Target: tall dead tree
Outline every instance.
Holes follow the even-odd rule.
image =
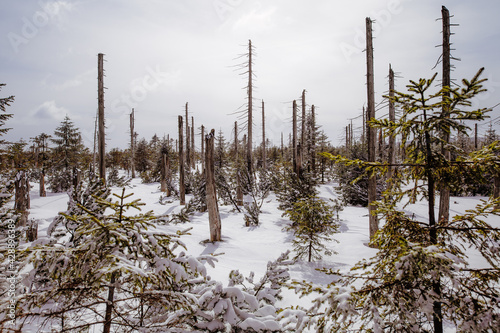
[[[262,99],[262,167],[265,171],[267,169],[266,162],[266,145],[265,126],[265,111],[264,106],[265,108],[264,102]]]
[[[132,178],[135,178],[135,139],[134,141],[135,136],[135,132],[134,128],[135,124],[135,119],[134,110],[133,108],[130,114],[130,156],[131,174]]]
[[[248,133],[247,138],[247,153],[246,151],[247,167],[248,173],[251,174],[252,170],[252,121],[253,117],[252,113],[253,109],[253,72],[252,67],[253,63],[252,56],[253,49],[252,45],[251,40],[249,40],[248,49],[248,84],[247,88],[248,102],[247,111],[248,115],[247,120]]]
[[[442,18],[443,38],[442,51],[443,49],[442,58],[442,89],[449,89],[451,86],[451,62],[450,39],[450,18],[448,9],[444,6],[442,6]],[[448,221],[449,217],[449,211],[450,189],[446,183],[442,182],[439,185],[440,196],[439,205],[438,222],[442,220]],[[446,160],[450,161],[451,157],[451,153],[445,145],[449,143],[450,137],[449,126],[441,133],[443,142],[441,149],[442,154]],[[443,100],[442,112],[446,118],[449,118],[450,108],[448,101],[450,96],[449,91],[445,91],[442,96]]]
[[[306,146],[306,142],[305,144],[306,138],[306,114],[305,93],[305,89],[303,89],[301,97],[302,118],[301,121],[301,138],[300,142],[302,151],[301,152],[301,156],[304,157],[304,150]]]
[[[239,160],[240,162],[238,147],[238,130],[237,121],[235,121],[234,128],[234,140],[235,150],[234,159],[237,166],[236,169],[236,180],[237,184],[236,193],[236,202],[238,206],[243,206],[243,192],[241,182],[241,178],[239,164],[240,166]]]
[[[201,125],[201,151],[200,155],[202,166],[202,173],[204,172],[205,166],[205,159],[204,161],[205,155],[205,136],[204,132],[205,128],[204,125]]]
[[[389,65],[389,98],[390,96],[389,103],[389,122],[395,122],[395,106],[393,101],[394,93],[394,73],[392,69],[391,65]],[[395,136],[390,134],[388,145],[388,163],[389,165],[387,177],[392,178],[394,174],[395,166],[394,167],[395,161]]]
[[[296,100],[293,100],[292,109],[293,107],[292,124],[292,155],[293,169],[298,175],[297,164],[297,105]]]
[[[366,43],[367,65],[367,98],[368,102],[367,109],[367,119],[366,126],[368,149],[368,162],[376,162],[376,149],[375,145],[376,141],[376,129],[372,127],[369,121],[375,118],[375,102],[374,83],[373,60],[372,26],[372,21],[368,16],[366,19]],[[373,203],[377,200],[376,196],[377,192],[376,188],[377,184],[376,175],[371,175],[368,181],[368,197],[369,219],[369,229],[370,239],[372,239],[378,230],[378,222],[377,217],[375,214],[375,207]]]
[[[98,126],[99,130],[98,132],[99,168],[99,177],[105,181],[106,179],[105,148],[105,130],[104,107],[104,84],[103,79],[104,75],[103,58],[104,54],[100,53],[98,55],[98,120],[99,124]]]
[[[191,120],[191,168],[194,169],[195,167],[195,149],[194,130],[194,118],[192,115]]]
[[[311,110],[311,126],[310,130],[311,134],[311,157],[310,155],[312,170],[315,175],[316,171],[316,133],[315,112],[315,107],[316,106],[312,105]]]
[[[184,143],[183,132],[183,120],[182,116],[178,116],[178,128],[179,136],[178,143],[179,165],[179,189],[180,201],[180,205],[185,205],[185,189],[184,178],[185,174],[184,165],[184,154],[183,147]]]
[[[185,149],[186,147],[185,160],[185,165],[189,171],[191,165],[190,156],[191,158],[190,149],[190,130],[189,126],[188,109],[188,102],[186,102],[185,107],[185,112],[186,130],[186,134],[185,132],[186,138],[186,142]]]
[[[221,223],[217,200],[215,183],[214,146],[215,131],[213,128],[210,133],[206,135],[205,139],[206,149],[205,159],[206,191],[207,206],[209,214],[210,240],[212,242],[221,241]]]

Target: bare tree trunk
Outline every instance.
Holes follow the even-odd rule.
[[[36,240],[37,239],[38,227],[38,222],[37,220],[32,218],[31,220],[30,218],[27,224],[28,227],[26,231],[26,237],[28,242],[31,242]]]
[[[311,110],[311,161],[312,171],[315,176],[316,174],[316,133],[315,112],[315,107],[316,106],[312,105]]]
[[[246,154],[247,160],[247,169],[249,174],[253,173],[252,172],[252,120],[253,114],[252,116],[253,108],[253,79],[252,74],[253,76],[252,67],[252,47],[251,40],[249,40],[248,53],[249,58],[248,67],[248,111],[247,109],[248,116],[247,125],[248,129],[247,142],[247,150]]]
[[[27,175],[25,171],[22,170],[17,172],[14,184],[15,188],[15,198],[14,209],[20,217],[17,223],[17,227],[22,227],[26,226],[28,219],[30,204],[30,200],[29,191],[30,187]]]
[[[103,54],[99,52],[98,57],[98,94],[99,126],[99,131],[98,135],[99,143],[99,177],[105,181],[106,179],[106,174],[105,151],[105,130],[104,107],[104,85],[103,78],[104,74],[103,61]]]
[[[185,106],[185,110],[186,130],[186,134],[185,132],[186,138],[186,142],[185,149],[186,147],[185,160],[185,166],[189,171],[191,166],[190,155],[191,157],[190,150],[190,131],[189,127],[188,108],[188,102],[186,102]]]
[[[442,56],[443,64],[442,88],[451,87],[451,78],[450,73],[451,65],[450,61],[451,57],[450,50],[450,28],[449,11],[444,5],[442,8],[443,43],[443,52]],[[438,222],[442,220],[447,221],[449,220],[449,211],[450,189],[448,185],[443,182],[440,182],[440,188],[439,215]],[[445,144],[449,143],[450,138],[449,127],[447,130],[443,131],[442,136],[444,143],[442,147],[442,153],[447,161],[451,161],[451,153],[445,146]],[[449,92],[443,94],[443,106],[442,111],[446,118],[449,118],[449,103],[445,101],[449,98],[450,94]]]
[[[262,134],[263,138],[262,145],[262,167],[265,171],[267,169],[266,162],[266,145],[265,126],[265,115],[264,102],[262,99]]]
[[[395,107],[394,103],[392,99],[394,96],[394,72],[389,64],[389,98],[390,96],[389,103],[389,122],[395,122]],[[394,167],[395,161],[395,138],[394,134],[389,136],[388,151],[388,163],[389,165],[387,177],[392,178],[394,174],[395,166]]]
[[[167,190],[167,153],[166,155],[163,151],[162,153],[161,173],[161,178],[160,182],[161,186],[160,190],[163,192],[166,192]]]
[[[304,152],[306,145],[306,114],[305,93],[305,89],[303,89],[301,97],[302,118],[301,125],[301,137],[300,144],[301,150],[300,154],[303,158],[305,156]]]
[[[108,296],[105,311],[105,317],[104,324],[103,333],[109,333],[111,332],[112,316],[112,312],[114,305],[114,297],[115,285],[114,287],[115,279],[115,273],[112,273],[110,281],[110,285],[108,291]]]
[[[195,149],[194,130],[194,118],[192,115],[191,120],[191,168],[194,169],[195,167]]]
[[[375,108],[374,85],[373,60],[372,28],[372,23],[371,19],[367,17],[366,20],[366,40],[367,62],[367,97],[368,101],[367,120],[375,119]],[[369,229],[370,239],[371,241],[378,230],[378,220],[375,214],[375,207],[373,203],[376,201],[376,187],[377,183],[375,174],[368,179],[368,196],[369,218]],[[367,122],[368,162],[375,162],[376,160],[375,148],[376,136],[376,129],[370,125],[368,121]]]
[[[135,178],[135,142],[134,138],[135,130],[134,131],[135,122],[134,109],[132,109],[132,111],[130,115],[130,143],[131,159],[130,164],[131,162],[131,174],[132,178]]]
[[[205,136],[204,131],[205,129],[203,125],[201,127],[201,156],[202,169],[202,173],[204,173],[205,167]]]
[[[210,238],[211,242],[221,241],[221,223],[217,200],[216,191],[214,169],[214,143],[215,131],[213,128],[210,133],[205,137],[206,143],[206,159],[205,163],[206,167],[206,186],[207,206],[209,214]]]
[[[293,102],[293,106],[292,127],[292,148],[293,164],[293,168],[294,172],[298,174],[297,169],[297,104],[295,100]]]
[[[243,206],[243,193],[241,183],[241,178],[239,165],[238,142],[238,130],[237,123],[235,120],[234,129],[234,135],[235,153],[236,173],[237,188],[236,189],[236,204],[239,206]]]
[[[183,141],[184,141],[183,136],[183,120],[182,116],[178,116],[178,123],[179,137],[178,141],[179,163],[179,187],[180,201],[180,205],[185,205],[185,196],[184,171],[184,162]]]
[[[478,125],[476,122],[475,127],[474,134],[475,132],[474,139],[474,150],[477,150],[478,148]]]

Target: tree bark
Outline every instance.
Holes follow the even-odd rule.
[[[451,66],[450,59],[451,61],[450,46],[450,28],[449,11],[444,5],[442,8],[443,43],[443,55],[442,53],[443,60],[442,65],[443,65],[442,88],[450,88],[451,84],[451,78],[450,74]],[[450,189],[448,185],[444,182],[440,182],[440,186],[439,217],[438,222],[442,220],[447,221],[449,220],[449,211]],[[449,127],[447,127],[442,134],[442,138],[444,142],[442,149],[442,153],[447,161],[451,161],[451,152],[444,146],[449,143],[450,138]],[[449,118],[449,104],[448,100],[450,96],[449,92],[443,93],[443,104],[442,111],[446,118]]]
[[[211,242],[220,241],[221,239],[221,223],[217,200],[215,183],[214,166],[214,143],[215,131],[213,128],[210,133],[205,137],[206,149],[206,158],[205,162],[206,170],[206,186],[207,206],[209,214],[210,240]]]
[[[312,105],[311,110],[311,129],[310,127],[311,135],[311,161],[312,171],[315,176],[316,172],[316,134],[315,113],[315,107],[316,106]]]
[[[104,107],[104,87],[103,78],[104,74],[103,63],[103,54],[99,52],[98,57],[98,115],[99,123],[98,127],[99,129],[98,133],[99,167],[99,177],[105,181],[106,179],[106,174],[105,151],[105,130]]]
[[[248,65],[248,87],[247,85],[248,92],[248,108],[247,112],[248,114],[247,125],[248,129],[247,142],[247,150],[246,154],[247,160],[247,169],[249,174],[252,174],[252,120],[253,114],[252,116],[253,104],[253,79],[252,74],[253,76],[252,67],[252,47],[251,40],[249,40],[248,53],[249,58]]]
[[[264,102],[262,99],[262,137],[263,135],[262,144],[262,167],[265,171],[267,169],[266,162],[266,145],[265,126],[265,115]]]
[[[22,170],[17,172],[14,184],[15,190],[15,195],[14,210],[21,216],[17,222],[17,227],[25,227],[27,223],[28,219],[30,205],[30,201],[29,190],[30,187],[27,175],[25,171]]]
[[[195,149],[194,130],[194,118],[192,115],[191,120],[191,168],[194,169],[195,167]]]
[[[367,98],[368,100],[366,129],[367,133],[368,151],[368,162],[376,162],[376,156],[375,145],[376,139],[376,129],[369,124],[369,120],[374,119],[375,115],[374,79],[373,66],[373,55],[372,32],[372,22],[370,18],[366,18],[366,41],[367,63]],[[376,207],[372,204],[376,201],[376,187],[377,183],[375,175],[371,175],[368,181],[368,196],[369,218],[369,229],[370,239],[371,241],[378,230],[378,220],[375,211]]]
[[[179,137],[178,141],[179,167],[179,189],[180,201],[180,205],[185,205],[185,192],[184,175],[185,171],[184,170],[184,161],[183,140],[184,142],[183,135],[183,120],[182,116],[178,116],[178,127]]]
[[[134,128],[135,124],[134,125],[135,120],[134,115],[134,109],[132,109],[132,111],[130,115],[130,143],[131,159],[130,164],[131,162],[131,174],[132,178],[135,178],[135,143],[134,136],[135,132]]]
[[[390,96],[389,103],[389,121],[394,122],[395,120],[395,107],[394,103],[392,99],[394,96],[394,72],[389,64],[389,98]],[[395,160],[395,139],[394,135],[389,135],[388,152],[388,164],[390,165],[388,171],[387,178],[392,178],[394,174],[395,166],[394,168]]]
[[[105,312],[105,317],[104,324],[103,333],[109,333],[111,332],[112,316],[112,312],[114,305],[114,297],[115,285],[114,287],[115,279],[115,273],[112,273],[110,281],[110,285],[108,291],[108,295]]]
[[[237,123],[235,120],[234,129],[234,134],[235,154],[234,158],[236,165],[236,180],[237,184],[236,193],[236,204],[239,206],[243,206],[243,193],[241,184],[240,165],[239,161],[238,142],[238,130]]]
[[[292,147],[293,167],[293,171],[298,174],[297,169],[297,104],[295,99],[293,102],[293,106],[292,127]]]

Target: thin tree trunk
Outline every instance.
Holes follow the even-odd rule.
[[[185,205],[185,195],[184,172],[184,161],[183,140],[184,142],[183,135],[183,120],[182,116],[178,116],[178,125],[179,137],[178,141],[179,163],[179,187],[180,201],[180,205]]]
[[[390,96],[389,103],[389,122],[395,122],[395,107],[394,103],[392,99],[394,96],[394,72],[389,64],[389,98]],[[388,157],[388,164],[390,165],[388,171],[387,178],[392,178],[394,174],[395,166],[394,168],[395,160],[395,138],[394,134],[389,136]]]
[[[368,162],[376,162],[375,154],[376,129],[370,125],[368,121],[375,118],[374,80],[373,65],[373,55],[372,32],[372,22],[370,18],[366,18],[366,40],[367,62],[367,97],[368,101],[367,120],[367,129],[368,155]],[[375,175],[371,175],[368,181],[368,196],[369,218],[369,229],[370,239],[371,241],[378,230],[378,222],[377,217],[375,214],[375,207],[373,203],[376,201],[376,189],[377,183]]]
[[[442,8],[443,43],[443,61],[442,66],[443,64],[442,88],[450,88],[451,84],[451,78],[450,73],[451,65],[450,61],[451,57],[450,50],[450,30],[449,11],[444,5]],[[449,212],[450,190],[449,186],[445,183],[441,181],[440,186],[439,217],[438,222],[442,220],[447,221],[449,220]],[[450,138],[449,127],[443,131],[442,136],[444,143],[442,147],[442,153],[447,161],[451,161],[451,152],[444,146],[449,143]],[[449,117],[449,102],[446,102],[450,96],[450,92],[443,94],[443,104],[442,111],[447,119]]]
[[[311,162],[312,170],[313,174],[316,174],[316,134],[315,113],[315,107],[316,106],[312,105],[311,110],[311,127],[310,132],[311,130]]]
[[[167,156],[164,152],[163,154],[162,152],[161,174],[161,182],[160,180],[161,185],[161,189],[159,189],[163,192],[166,192],[167,190]]]
[[[202,124],[201,126],[201,155],[202,169],[202,173],[204,173],[205,167],[205,136],[204,132],[205,128]]]
[[[292,146],[293,166],[293,171],[298,174],[297,169],[297,104],[295,100],[293,102],[293,106],[292,127],[293,125],[292,132]]]
[[[195,149],[194,130],[194,118],[192,115],[191,120],[191,168],[194,169],[195,167]]]
[[[243,206],[243,193],[241,184],[240,165],[239,161],[238,140],[238,130],[237,123],[235,120],[234,129],[234,137],[235,153],[234,160],[235,158],[236,168],[236,180],[237,184],[236,193],[236,204],[239,206]]]
[[[104,74],[103,61],[103,54],[99,52],[98,57],[98,94],[99,126],[98,140],[99,142],[99,177],[105,181],[106,179],[106,174],[105,151],[105,130],[104,107],[104,85],[103,78]]]
[[[130,115],[130,141],[131,159],[130,164],[131,162],[131,172],[132,178],[135,178],[135,143],[134,136],[135,132],[134,128],[135,124],[134,109],[132,109],[132,111]]]
[[[213,128],[210,133],[205,137],[206,143],[206,159],[205,163],[206,167],[206,186],[207,206],[209,214],[210,240],[211,242],[220,241],[221,239],[221,224],[217,201],[215,181],[214,168],[214,143],[215,131]]]
[[[105,317],[104,324],[103,333],[109,333],[111,332],[112,316],[112,312],[114,305],[114,297],[115,285],[114,287],[115,279],[115,273],[112,273],[110,281],[110,285],[108,291],[108,295],[105,312]]]
[[[185,149],[186,147],[185,158],[185,166],[189,171],[191,166],[190,155],[190,131],[189,127],[188,108],[188,102],[186,102],[185,106],[185,110],[186,130],[186,134],[185,132],[186,138],[186,142]]]
[[[267,169],[266,162],[266,145],[265,126],[265,115],[264,102],[262,99],[262,137],[263,135],[262,144],[262,167],[265,171]]]
[[[249,58],[248,67],[248,111],[247,109],[248,116],[247,125],[248,129],[247,142],[247,169],[249,174],[253,173],[252,172],[252,120],[253,114],[252,116],[253,104],[253,79],[252,74],[253,76],[252,67],[252,47],[251,40],[249,40],[248,53]]]
[[[303,89],[301,96],[301,109],[302,113],[301,128],[301,138],[300,142],[301,148],[301,156],[303,157],[305,156],[304,152],[306,145],[306,114],[305,89]]]

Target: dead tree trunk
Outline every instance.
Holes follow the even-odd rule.
[[[182,116],[178,116],[178,125],[179,137],[178,141],[179,163],[179,189],[180,201],[180,205],[185,205],[185,195],[184,172],[185,174],[184,165],[184,155],[183,146],[184,142],[183,135],[183,120]]]
[[[191,168],[194,169],[195,167],[195,149],[194,130],[194,118],[192,115],[191,120]]]
[[[389,98],[390,96],[389,103],[389,122],[395,122],[395,107],[394,102],[392,99],[394,96],[394,72],[389,64]],[[388,162],[389,166],[388,171],[387,178],[392,178],[394,174],[395,166],[394,168],[395,160],[395,136],[390,134],[388,145]]]
[[[262,143],[262,167],[265,171],[267,169],[266,162],[266,145],[265,126],[265,115],[264,102],[262,99],[262,138],[263,136]]]
[[[39,193],[40,197],[46,197],[45,179],[45,170],[42,163],[42,168],[40,174],[39,189]]]
[[[167,190],[167,153],[162,151],[162,155],[161,172],[161,178],[160,182],[161,186],[160,190],[163,192],[166,192]]]
[[[443,69],[442,84],[442,89],[449,89],[451,85],[451,77],[450,72],[451,68],[450,39],[450,22],[448,9],[444,6],[442,6],[443,45],[442,46],[443,49],[442,60]],[[450,189],[446,183],[441,182],[439,187],[440,195],[438,224],[440,220],[448,221],[449,217],[449,211]],[[442,132],[443,144],[441,150],[444,157],[447,161],[451,161],[451,152],[444,146],[449,143],[450,138],[449,127]],[[449,119],[449,102],[447,102],[450,96],[450,92],[445,92],[442,97],[443,99],[443,104],[442,111],[445,117]]]
[[[26,237],[28,242],[31,242],[36,240],[37,239],[38,229],[38,220],[32,218],[31,220],[30,218],[27,224]]]
[[[241,184],[240,165],[239,161],[240,161],[239,157],[238,146],[238,130],[237,123],[235,120],[234,129],[234,135],[235,153],[236,173],[237,188],[236,189],[236,204],[239,206],[243,206],[243,192]]]
[[[251,40],[249,40],[248,53],[249,60],[248,61],[248,105],[247,109],[248,114],[247,123],[248,130],[247,141],[247,153],[246,151],[247,167],[248,172],[251,176],[252,172],[252,120],[253,114],[252,116],[253,106],[253,83],[252,60],[252,51],[253,51],[252,47]]]
[[[103,54],[99,52],[98,57],[98,115],[99,123],[98,127],[99,129],[98,133],[99,169],[99,176],[104,182],[106,179],[106,175],[105,152],[105,130],[104,107],[104,85],[103,78],[104,74],[103,61]]]
[[[304,151],[305,147],[306,147],[305,143],[306,139],[306,115],[305,94],[305,89],[303,89],[301,97],[302,118],[301,123],[301,137],[300,144],[301,150],[300,154],[303,158],[305,156]]]
[[[212,242],[221,241],[221,223],[217,200],[216,192],[214,168],[215,168],[214,161],[214,143],[215,131],[213,128],[210,133],[206,136],[205,140],[206,146],[206,158],[205,162],[206,168],[206,190],[207,206],[209,214],[210,240]]]
[[[297,165],[297,104],[295,100],[293,102],[293,106],[292,127],[292,148],[293,168],[294,172],[298,174]]]
[[[376,156],[375,145],[376,141],[376,129],[370,125],[369,121],[375,118],[375,108],[374,85],[373,60],[372,28],[372,23],[371,19],[367,17],[366,20],[366,41],[367,63],[367,97],[368,101],[367,116],[367,126],[368,158],[368,162],[376,162]],[[375,207],[373,203],[377,200],[376,196],[377,192],[376,189],[377,183],[375,175],[371,175],[368,181],[368,196],[369,218],[369,229],[370,239],[371,241],[378,230],[378,222],[377,217],[375,214]]]
[[[134,125],[135,120],[134,113],[134,109],[132,109],[132,111],[130,115],[130,146],[131,158],[130,162],[131,166],[131,174],[132,178],[135,178],[135,143],[134,136],[135,132],[134,128],[135,124]]]
[[[311,168],[314,175],[316,174],[316,134],[315,113],[315,107],[316,106],[312,105],[311,110],[311,126],[310,130],[311,134],[311,157],[310,155],[311,161]]]
[[[30,204],[29,187],[30,187],[26,171],[21,170],[17,172],[14,184],[15,188],[15,198],[14,209],[20,216],[16,226],[19,227],[25,227],[27,223],[28,219]]]
[[[205,129],[203,125],[201,125],[201,151],[200,155],[202,166],[202,173],[204,172],[205,168],[205,136],[204,131]]]
[[[185,167],[189,170],[191,166],[190,155],[191,157],[190,150],[190,131],[189,127],[188,108],[188,102],[186,102],[185,107],[185,112],[186,130],[186,134],[185,132],[186,138],[186,142],[185,149],[186,147],[185,160]]]

